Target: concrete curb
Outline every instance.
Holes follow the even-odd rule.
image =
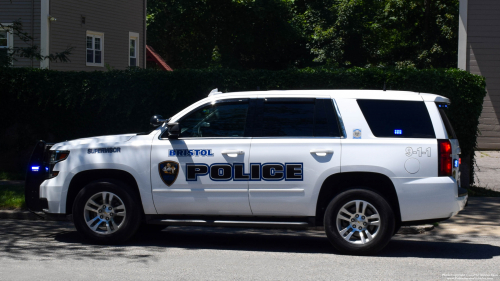
[[[398,232],[396,233],[399,234],[421,234],[427,232],[425,231],[430,231],[434,229],[434,226],[432,225],[419,225],[415,226],[402,226]]]
[[[7,219],[26,220],[43,220],[43,218],[39,217],[36,215],[26,210],[0,210],[0,219]]]

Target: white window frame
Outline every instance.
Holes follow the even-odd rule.
[[[2,23],[2,24],[5,28],[0,27],[0,30],[3,31],[7,31],[7,46],[5,47],[0,46],[0,48],[5,49],[5,48],[8,49],[8,52],[12,52],[14,46],[13,33],[9,31],[9,26],[12,26],[12,23]],[[11,65],[13,65],[13,61],[12,60]]]
[[[104,33],[100,32],[88,31],[87,29],[85,40],[85,58],[86,66],[103,67],[104,67]],[[92,37],[92,49],[94,52],[93,63],[87,62],[87,50],[91,50],[87,48],[87,37]],[[100,43],[101,59],[101,63],[95,63],[95,42],[95,38],[100,38]]]
[[[130,63],[130,58],[134,58],[130,56],[130,41],[131,39],[135,40],[135,52],[136,66],[134,67],[138,67],[140,66],[139,61],[139,52],[140,54],[139,45],[140,47],[139,40],[139,33],[133,32],[129,32],[128,49],[127,47],[128,53],[128,63],[129,67],[131,66]]]

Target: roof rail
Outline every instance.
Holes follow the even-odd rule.
[[[214,89],[210,92],[208,96],[210,97],[211,96],[215,95],[222,94],[222,92],[220,92],[219,93],[218,88],[216,88]]]

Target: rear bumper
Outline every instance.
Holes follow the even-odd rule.
[[[455,179],[448,177],[433,177],[431,178],[396,178],[392,180],[395,184],[400,206],[402,222],[418,221],[439,220],[445,219],[454,216],[464,209],[467,202],[468,196],[466,190],[459,188]]]

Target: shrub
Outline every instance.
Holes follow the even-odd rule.
[[[149,129],[148,119],[154,114],[170,117],[188,105],[206,96],[215,87],[224,92],[231,91],[262,90],[313,89],[382,89],[385,82],[388,89],[431,93],[446,96],[452,100],[449,117],[456,131],[462,150],[462,157],[471,156],[476,143],[478,122],[485,93],[485,78],[455,69],[405,69],[401,70],[372,68],[332,69],[295,69],[279,71],[258,70],[240,71],[223,69],[209,70],[180,70],[169,72],[136,69],[123,71],[91,72],[64,72],[34,69],[8,68],[0,70],[0,169],[16,172],[24,170],[32,148],[36,141],[42,139],[53,142],[91,136],[145,131]]]

